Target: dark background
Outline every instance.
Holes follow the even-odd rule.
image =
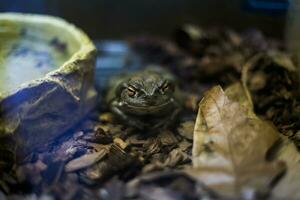
[[[184,23],[193,23],[201,25],[205,27],[210,26],[228,26],[241,31],[246,29],[255,27],[260,29],[269,36],[283,38],[285,30],[286,9],[288,4],[288,0],[143,0],[44,0],[0,0],[0,12],[21,12],[47,14],[59,16],[64,18],[80,27],[90,35],[93,39],[123,38],[129,35],[135,35],[145,33],[159,35],[169,35],[173,29]]]

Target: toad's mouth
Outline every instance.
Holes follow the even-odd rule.
[[[169,101],[162,103],[164,104],[154,105],[139,105],[125,104],[125,106],[129,111],[139,113],[153,113],[161,111],[167,108],[168,108],[172,101],[173,100],[167,100]]]

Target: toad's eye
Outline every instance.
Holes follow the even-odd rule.
[[[161,90],[163,94],[164,93],[168,91],[170,87],[170,84],[167,82],[166,82],[161,86]]]
[[[132,97],[135,96],[136,92],[136,89],[130,86],[127,88],[127,92],[128,96]]]

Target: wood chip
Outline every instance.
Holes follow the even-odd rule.
[[[113,141],[115,144],[119,146],[122,150],[126,149],[126,148],[128,145],[129,144],[125,142],[120,138],[115,138]]]
[[[188,121],[181,123],[180,127],[177,129],[179,134],[185,138],[188,139],[192,140],[193,138],[193,134],[195,123],[194,121]]]
[[[65,167],[65,171],[67,172],[71,172],[79,170],[87,167],[90,166],[95,163],[101,160],[107,153],[105,150],[100,150],[100,151],[95,153],[89,154],[84,155],[80,157],[70,161]]]

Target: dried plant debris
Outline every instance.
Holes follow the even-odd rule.
[[[230,100],[220,86],[216,86],[206,93],[199,106],[199,110],[194,132],[193,163],[194,170],[192,172],[197,179],[216,191],[222,195],[232,198],[237,198],[253,199],[264,196],[267,194],[275,178],[283,172],[284,168],[283,164],[279,162],[267,162],[265,158],[268,150],[279,138],[279,135],[274,127],[252,115],[248,115],[246,109],[238,103]]]
[[[127,190],[126,195],[129,199],[163,199],[169,200],[177,199],[175,200],[196,199],[202,200],[207,199],[216,199],[212,191],[200,184],[199,184],[193,179],[187,175],[181,172],[175,171],[171,171],[167,172],[160,172],[150,173],[139,177],[132,180],[125,185]]]
[[[254,29],[240,34],[230,29],[218,28],[203,29],[198,26],[187,24],[174,31],[172,39],[165,39],[154,37],[135,37],[128,40],[129,45],[141,58],[144,65],[155,64],[168,68],[176,77],[184,97],[183,107],[177,123],[172,127],[153,131],[137,130],[125,123],[120,123],[115,115],[109,111],[105,102],[99,100],[99,105],[75,127],[60,137],[36,149],[24,158],[16,155],[14,141],[9,138],[0,138],[0,199],[9,200],[92,200],[96,199],[111,200],[137,200],[142,199],[191,200],[272,199],[276,200],[289,199],[300,199],[299,190],[300,107],[299,78],[295,76],[297,72],[297,65],[292,56],[286,53],[282,42],[267,38],[259,31]]]
[[[287,166],[287,171],[285,175],[278,185],[276,185],[274,189],[273,188],[272,197],[275,199],[289,199],[293,200],[300,199],[300,193],[299,189],[300,181],[300,155],[296,147],[293,143],[287,139],[284,139],[279,145],[279,146],[273,156],[274,158],[275,159],[285,161],[285,162]]]
[[[274,51],[270,51],[265,54],[258,54],[251,58],[244,66],[242,76],[242,80],[244,85],[250,93],[252,98],[256,113],[261,116],[273,122],[283,134],[287,134],[289,131],[293,133],[292,136],[295,136],[300,128],[300,112],[299,89],[300,84],[298,80],[298,74],[296,66],[292,62],[288,55]],[[294,141],[299,145],[297,141]]]
[[[94,199],[105,198],[105,188],[110,184],[120,184],[125,186],[128,181],[142,174],[147,171],[151,172],[159,170],[183,168],[191,163],[191,142],[182,137],[174,130],[163,130],[151,135],[134,131],[130,128],[113,121],[111,117],[106,117],[109,113],[100,114],[95,118],[95,114],[91,113],[90,117],[69,133],[58,139],[55,143],[48,144],[34,152],[23,160],[20,164],[16,165],[15,176],[4,173],[1,180],[0,185],[1,189],[7,194],[13,194],[14,191],[26,193],[28,198],[41,198],[45,195],[55,199]],[[19,195],[9,196],[9,198],[21,199],[25,196]],[[113,194],[124,196],[126,192],[120,194]]]
[[[130,43],[132,47],[143,59],[145,63],[154,63],[163,65],[170,68],[179,77],[180,85],[187,93],[187,101],[188,109],[192,110],[195,109],[195,99],[200,98],[193,94],[201,94],[214,85],[219,84],[224,88],[243,79],[249,93],[252,98],[254,107],[256,114],[263,118],[270,120],[274,123],[281,133],[289,137],[300,148],[299,136],[300,124],[300,90],[300,86],[295,59],[285,51],[283,43],[266,37],[258,30],[252,29],[241,34],[229,29],[222,29],[218,28],[204,29],[198,26],[189,24],[183,26],[174,32],[174,40],[149,37],[140,37],[131,39]],[[186,84],[187,79],[189,84]]]
[[[99,161],[106,155],[106,151],[104,149],[101,151],[89,154],[86,154],[80,157],[70,161],[70,162],[65,165],[65,171],[67,172],[71,172],[79,170],[87,167],[90,166]]]

